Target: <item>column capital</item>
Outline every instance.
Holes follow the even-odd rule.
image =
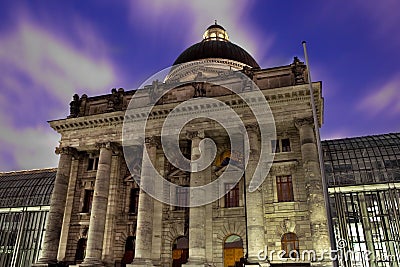
[[[113,142],[97,142],[95,145],[96,148],[98,149],[105,148],[111,150],[115,153],[118,153],[120,149],[120,147],[117,143]]]
[[[62,154],[71,155],[75,158],[78,158],[79,154],[76,148],[70,147],[62,147],[60,146],[55,148],[55,154],[60,155]]]
[[[190,139],[191,140],[197,137],[198,138],[202,139],[205,138],[205,134],[204,130],[190,130],[192,131],[187,131],[186,135],[187,139]]]
[[[302,118],[294,118],[294,123],[296,127],[297,128],[299,129],[300,128],[307,125],[311,126],[313,123],[314,122],[313,117],[306,117]]]
[[[156,136],[153,136],[149,137],[145,137],[145,145],[149,146],[150,147],[159,147],[161,143],[160,140],[160,138]]]
[[[257,123],[251,123],[253,124],[248,124],[245,126],[247,131],[250,132],[258,133],[259,131],[259,127]]]

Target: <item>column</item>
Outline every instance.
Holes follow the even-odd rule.
[[[63,148],[56,148],[56,153],[61,155],[60,156],[58,167],[55,181],[50,203],[50,208],[45,228],[46,229],[42,253],[38,261],[32,266],[41,267],[48,266],[48,264],[53,264],[57,263],[57,256],[63,220],[68,186],[70,175],[72,158],[76,153],[76,149],[69,147],[65,147]]]
[[[201,206],[199,207],[190,207],[189,214],[189,254],[188,263],[183,265],[188,267],[193,266],[204,266],[206,259],[206,245],[205,220],[206,216],[205,211],[205,206]],[[193,161],[200,158],[200,151],[199,146],[200,142],[204,137],[204,131],[193,131],[188,133],[188,136],[191,140],[191,160]],[[196,173],[196,166],[191,165],[190,183],[190,187],[197,187],[205,184],[205,170]],[[204,191],[199,190],[194,194],[190,194],[190,203],[194,203],[198,201],[198,199],[203,199],[206,195]]]
[[[133,263],[126,266],[152,266],[153,264],[151,259],[152,255],[153,222],[154,210],[154,199],[143,190],[141,188],[139,196],[137,224],[135,248],[135,257]],[[154,181],[151,175],[151,169],[154,168],[156,161],[156,156],[158,141],[158,139],[154,137],[150,137],[145,140],[145,146],[143,153],[144,155],[146,148],[149,158],[143,157],[141,176],[141,185],[151,188],[154,188]]]
[[[120,175],[120,157],[119,153],[112,156],[111,165],[110,182],[108,200],[109,198],[107,209],[105,228],[104,237],[103,249],[102,254],[102,260],[106,263],[110,265],[114,265],[114,250],[115,228],[116,217],[117,203],[117,199],[119,198],[118,191],[118,187]]]
[[[60,261],[64,261],[66,253],[67,246],[67,242],[69,234],[70,224],[72,212],[73,202],[75,194],[75,188],[77,180],[79,167],[79,158],[74,159],[76,160],[72,160],[70,179],[67,192],[66,199],[66,204],[64,214],[62,229],[60,237],[60,243],[58,253],[58,257],[57,257]]]
[[[112,144],[108,142],[108,143],[97,144],[100,148],[100,153],[97,174],[96,172],[96,177],[94,191],[89,227],[87,245],[86,252],[86,256],[83,262],[80,266],[104,266],[101,260],[104,236],[106,216],[108,200],[109,186],[112,152]]]
[[[246,182],[245,188],[246,192],[247,223],[247,238],[248,243],[247,245],[248,249],[247,254],[249,262],[258,262],[258,252],[265,247],[264,221],[263,198],[261,187],[252,192],[249,192],[248,188],[258,163],[260,150],[259,150],[260,146],[258,136],[258,127],[255,125],[247,125],[246,128],[249,139],[250,150],[249,150],[249,158],[247,166],[245,170]]]
[[[300,137],[300,141],[304,172],[307,185],[308,202],[311,233],[311,237],[314,249],[318,252],[324,249],[331,249],[327,222],[328,219],[325,204],[324,194],[323,190],[321,173],[319,163],[318,151],[313,126],[313,117],[308,117],[310,118],[295,119],[295,124],[299,131]],[[325,260],[330,260],[327,256]]]

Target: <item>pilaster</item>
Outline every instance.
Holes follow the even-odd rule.
[[[259,130],[256,125],[247,125],[246,128],[248,134],[250,149],[249,160],[246,169],[245,168],[246,184],[244,190],[246,190],[247,225],[248,251],[247,250],[248,262],[259,262],[258,255],[259,250],[265,246],[264,229],[264,221],[263,198],[261,187],[252,192],[249,192],[248,188],[258,163],[259,153],[259,148],[260,146],[258,138]]]

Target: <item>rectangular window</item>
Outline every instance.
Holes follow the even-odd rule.
[[[239,206],[239,183],[237,183],[232,189],[233,184],[232,183],[229,183],[225,184],[225,192],[228,191],[228,193],[224,195],[225,202],[225,206],[226,208],[237,207]]]
[[[272,151],[270,152],[275,153],[279,153],[280,151],[279,144],[278,140],[271,140],[271,149]]]
[[[290,152],[291,150],[290,144],[290,140],[288,139],[283,139],[281,140],[282,146],[282,152]]]
[[[85,190],[83,206],[82,211],[82,213],[89,213],[91,212],[93,197],[94,190]]]
[[[138,213],[138,209],[139,195],[140,189],[138,188],[132,188],[130,191],[130,198],[129,209],[129,213],[133,213],[136,214]]]
[[[187,207],[189,203],[189,187],[177,187],[176,190],[176,199],[177,205],[175,208],[175,210],[185,210]]]
[[[277,176],[276,179],[277,186],[278,200],[280,202],[287,202],[294,201],[293,190],[292,177],[289,175],[285,176]]]
[[[95,158],[89,158],[88,161],[88,166],[87,170],[89,171],[93,170],[97,170],[98,166],[99,157],[98,159],[98,157],[93,157]]]

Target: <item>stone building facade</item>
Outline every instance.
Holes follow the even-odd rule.
[[[141,89],[129,91],[112,89],[111,94],[91,97],[75,95],[70,105],[70,117],[49,122],[51,127],[62,136],[57,152],[60,156],[46,229],[42,254],[34,266],[46,266],[60,262],[74,266],[219,266],[232,266],[247,254],[249,262],[275,266],[333,266],[328,256],[321,261],[301,257],[302,252],[314,250],[318,256],[321,249],[330,249],[327,219],[308,85],[306,66],[296,58],[289,65],[265,69],[260,68],[257,63],[246,51],[230,42],[225,30],[219,25],[212,25],[207,30],[202,41],[189,48],[178,57],[171,70],[163,81],[156,80]],[[244,176],[252,177],[260,157],[261,132],[260,126],[246,103],[238,96],[225,88],[226,83],[232,85],[245,95],[259,89],[263,97],[262,101],[267,100],[273,115],[276,134],[267,135],[267,154],[274,155],[273,162],[263,162],[262,166],[270,166],[270,171],[259,188],[252,192],[247,190],[250,180],[241,179],[237,185],[226,183],[221,185],[230,192],[216,201],[197,207],[186,207],[195,197],[184,192],[164,190],[181,205],[166,204],[154,199],[137,185],[137,181],[150,184],[151,178],[146,169],[149,164],[155,167],[160,175],[172,183],[190,187],[209,183],[217,179],[227,163],[234,160],[226,131],[211,119],[201,118],[189,122],[180,133],[179,143],[181,152],[193,161],[200,157],[199,145],[205,137],[212,139],[216,145],[216,157],[210,166],[198,172],[181,171],[168,161],[160,144],[161,128],[168,113],[184,101],[193,101],[186,112],[219,112],[219,105],[201,105],[196,99],[213,98],[228,106],[240,116],[245,126],[251,150]],[[147,130],[141,146],[131,146],[133,159],[125,158],[123,143],[123,127],[130,101],[139,94],[144,106],[154,104],[147,121]],[[323,103],[321,83],[316,81],[313,86],[319,124],[323,123]],[[152,103],[158,92],[166,88],[168,92]],[[281,260],[279,253],[282,249],[288,253]],[[141,113],[137,111],[135,119],[144,120]],[[296,260],[287,259],[291,251]],[[148,159],[142,158],[143,151],[147,151]],[[239,73],[248,78],[249,82],[240,78]],[[260,99],[247,99],[256,104]],[[259,259],[266,254],[268,259]]]

